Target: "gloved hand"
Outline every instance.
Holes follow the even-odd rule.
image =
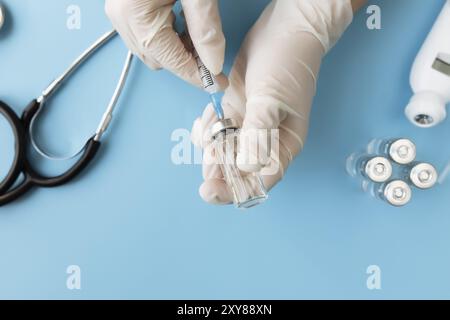
[[[105,10],[113,25],[131,51],[153,70],[164,68],[192,84],[201,87],[201,83],[197,65],[191,53],[187,51],[183,43],[173,28],[175,16],[172,10],[176,0],[105,0]],[[222,29],[217,0],[182,0],[183,11],[192,41],[200,57],[207,68],[216,76],[222,73],[225,50],[225,40]],[[226,79],[223,75],[218,79],[221,86],[227,86]]]
[[[261,140],[256,137],[263,130],[267,132],[272,129],[278,129],[278,153],[272,144],[269,159],[264,152],[253,152],[259,149],[242,142],[237,159],[240,170],[247,172],[261,171],[266,188],[270,189],[282,178],[289,164],[302,149],[307,135],[311,104],[316,91],[316,81],[318,76],[322,58],[338,40],[352,20],[353,14],[351,0],[274,0],[265,10],[260,18],[247,36],[234,65],[230,77],[230,85],[222,101],[226,118],[233,118],[242,123],[241,140],[261,145]],[[200,194],[205,201],[215,204],[226,204],[232,202],[232,196],[224,181],[219,165],[213,163],[214,153],[208,131],[216,119],[213,108],[208,106],[200,119],[195,120],[192,132],[192,140],[196,145],[204,148],[203,176],[205,180],[200,189]]]

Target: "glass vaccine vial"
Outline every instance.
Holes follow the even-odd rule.
[[[412,192],[411,188],[408,183],[401,180],[393,180],[383,183],[376,183],[372,182],[367,185],[367,192],[375,198],[385,202],[393,206],[397,207],[401,207],[407,205],[411,201],[412,197]]]
[[[439,178],[438,173],[435,167],[428,163],[414,162],[402,169],[401,174],[403,179],[408,182],[412,186],[424,190],[433,188],[437,183]]]
[[[210,130],[212,135],[216,160],[220,166],[225,180],[233,196],[233,201],[236,207],[242,209],[247,209],[260,204],[266,201],[268,197],[266,189],[259,173],[246,173],[239,170],[236,161],[239,139],[239,127],[236,121],[232,119],[223,119],[215,123]]]
[[[416,146],[411,140],[402,138],[396,138],[394,139],[375,139],[370,142],[367,150],[369,154],[378,154],[387,157],[396,163],[402,165],[409,164],[413,162],[416,158]]]
[[[373,156],[368,154],[362,153],[353,153],[347,160],[347,171],[349,175],[355,178],[358,178],[364,182],[369,182],[382,183],[388,181],[392,177],[393,169],[392,165],[389,160],[385,157],[377,156]]]

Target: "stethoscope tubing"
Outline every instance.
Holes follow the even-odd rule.
[[[86,143],[85,150],[81,156],[72,167],[63,174],[53,177],[47,177],[40,174],[32,167],[26,156],[26,151],[28,143],[26,133],[31,120],[39,110],[40,104],[37,100],[33,100],[27,107],[23,113],[22,120],[18,118],[11,108],[4,103],[0,101],[0,112],[7,120],[10,124],[14,134],[15,140],[15,156],[10,171],[0,186],[0,206],[5,205],[17,199],[27,192],[33,187],[42,187],[49,188],[61,186],[71,181],[76,177],[92,162],[99,150],[101,142],[95,141],[94,137],[90,138]],[[11,188],[22,172],[24,181],[14,188]]]
[[[4,116],[12,128],[15,141],[14,147],[15,153],[12,165],[6,176],[0,184],[0,206],[5,205],[15,200],[27,192],[34,187],[40,187],[49,188],[61,186],[71,181],[79,175],[90,164],[97,154],[100,148],[101,144],[100,140],[107,129],[112,119],[113,112],[115,108],[125,84],[133,58],[133,54],[129,51],[117,87],[97,130],[93,136],[87,141],[79,154],[76,162],[63,174],[53,177],[49,177],[42,175],[34,169],[27,156],[27,151],[30,144],[34,146],[31,129],[34,121],[46,102],[77,68],[96,51],[115,36],[116,32],[114,30],[104,34],[79,56],[61,76],[54,81],[45,89],[40,97],[31,101],[22,114],[20,119],[12,109],[6,104],[0,101],[0,114]],[[23,174],[23,180],[15,186],[14,185],[19,179],[20,174]]]
[[[24,166],[25,152],[25,129],[24,129],[21,121],[10,107],[1,101],[0,102],[0,112],[3,116],[8,122],[13,132],[14,138],[14,158],[10,169],[6,176],[0,184],[0,195],[4,194],[8,190],[12,187],[17,178],[23,170]]]

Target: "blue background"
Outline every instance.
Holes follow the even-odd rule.
[[[134,64],[130,80],[98,161],[76,182],[58,189],[36,190],[16,203],[0,208],[0,298],[168,298],[212,299],[219,298],[286,299],[311,298],[450,298],[450,244],[449,183],[427,192],[416,192],[412,204],[404,208],[392,208],[363,194],[344,170],[345,158],[374,137],[407,136],[417,140],[421,157],[442,166],[450,157],[448,122],[429,130],[416,129],[404,118],[403,111],[411,95],[408,79],[412,62],[444,2],[440,0],[370,1],[382,7],[382,31],[369,31],[365,25],[367,15],[362,11],[338,45],[325,59],[313,112],[309,140],[303,153],[290,168],[284,181],[274,189],[267,203],[248,212],[238,211],[231,207],[214,207],[201,202],[197,189],[201,182],[201,168],[197,166],[176,166],[171,162],[172,132],[178,128],[189,128],[208,101],[207,96],[165,72],[151,72],[140,62]],[[0,34],[0,96],[19,112],[86,47],[111,26],[103,12],[103,1],[79,0],[4,0],[11,20]],[[39,139],[48,149],[60,153],[74,151],[94,130],[114,88],[126,51],[118,38],[91,60],[50,104],[38,128]],[[259,0],[221,1],[225,32],[228,40],[226,67],[228,71],[245,34],[268,1]],[[71,291],[66,288],[66,267],[78,264],[82,270],[82,291]],[[379,265],[382,271],[382,291],[369,291],[366,286],[366,270],[369,265]],[[71,4],[80,5],[82,14],[82,30],[68,30],[66,9]],[[12,146],[3,123],[1,133],[1,174],[5,173],[7,162],[11,160]],[[45,172],[63,169],[60,164],[43,162],[41,168]]]

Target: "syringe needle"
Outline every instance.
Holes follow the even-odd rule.
[[[216,93],[212,93],[211,95],[210,93],[211,100],[214,107],[214,109],[217,115],[219,120],[223,120],[224,118],[224,112],[221,104],[219,98]]]

